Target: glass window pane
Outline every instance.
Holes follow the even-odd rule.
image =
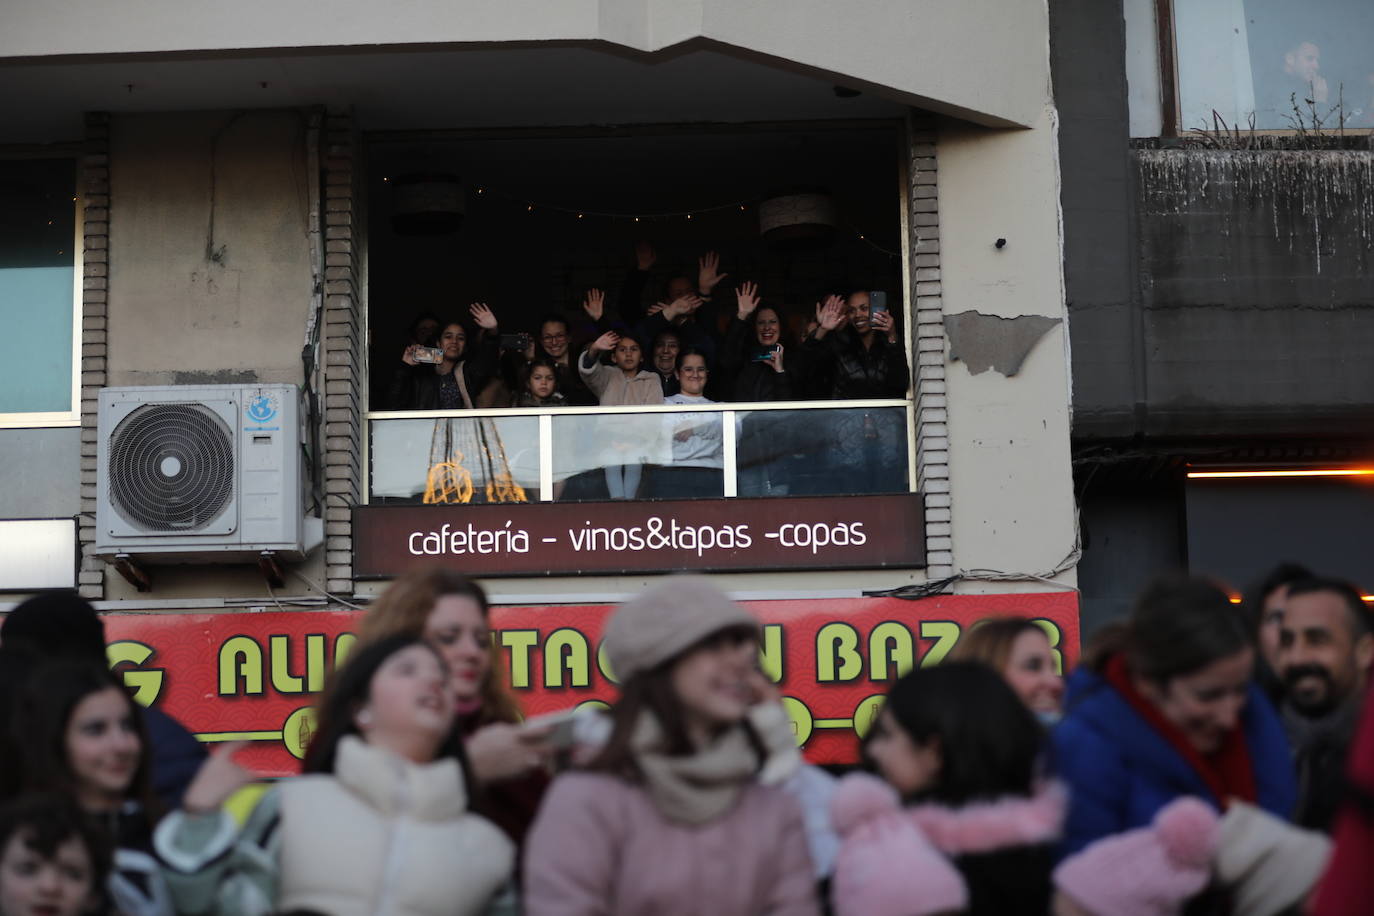
[[[75,218],[75,169],[72,160],[22,160],[0,162],[0,326],[6,330],[0,337],[0,413],[64,412],[73,410],[73,318]]]
[[[566,501],[646,498],[703,498],[723,496],[722,412],[686,412],[674,413],[555,416],[553,422],[555,498]]]
[[[525,417],[382,420],[371,422],[371,503],[507,503],[539,500],[539,451],[538,418]]]
[[[1346,127],[1374,127],[1374,5],[1365,0],[1307,0],[1301,4],[1285,0],[1176,0],[1175,23],[1182,129],[1213,128],[1213,110],[1228,124],[1247,128],[1252,112],[1258,129],[1314,129],[1318,120],[1323,130],[1337,130],[1343,117]]]
[[[739,497],[846,495],[908,492],[908,449],[905,407],[756,411],[742,411],[737,414],[737,493]]]

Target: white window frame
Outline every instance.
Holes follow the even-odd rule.
[[[73,253],[72,328],[71,342],[72,350],[71,409],[66,411],[0,412],[0,429],[47,428],[67,428],[80,426],[82,357],[84,266],[84,205],[80,180],[80,160],[71,156],[74,178],[73,187],[75,191],[73,202],[74,214]],[[58,153],[0,158],[0,168],[6,163],[20,159],[66,159],[68,155]]]

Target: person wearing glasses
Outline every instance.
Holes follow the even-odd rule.
[[[550,314],[541,321],[535,343],[535,361],[548,360],[555,368],[557,389],[564,396],[569,406],[584,406],[598,404],[597,398],[583,382],[577,370],[572,354],[570,330],[568,321],[560,314]]]

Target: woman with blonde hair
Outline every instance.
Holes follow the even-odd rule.
[[[1062,674],[1057,668],[1054,650],[1046,632],[1036,621],[1024,618],[1004,617],[981,621],[961,637],[949,656],[950,660],[975,661],[986,665],[999,673],[1032,712],[1045,724],[1053,724],[1062,715],[1062,702],[1065,688]]]
[[[455,572],[443,569],[413,571],[397,578],[369,608],[360,625],[359,641],[365,645],[399,633],[421,638],[435,646],[447,664],[468,759],[479,788],[474,808],[502,828],[518,845],[522,842],[549,782],[545,766],[554,750],[546,744],[547,730],[536,731],[521,725],[522,713],[502,678],[499,651],[490,636],[488,598],[480,585]]]

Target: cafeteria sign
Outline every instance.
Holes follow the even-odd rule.
[[[253,742],[240,759],[263,776],[296,773],[313,728],[313,703],[334,668],[343,663],[356,643],[353,633],[361,614],[341,610],[252,613],[104,615],[110,661],[143,705],[158,705],[207,743],[244,739]],[[852,763],[885,692],[896,678],[914,666],[938,664],[980,618],[1011,615],[1034,619],[1047,632],[1063,671],[1077,661],[1079,637],[1076,593],[1061,592],[1021,595],[937,596],[917,601],[888,598],[743,602],[761,621],[760,667],[779,690],[807,759],[819,763]],[[604,706],[616,698],[616,683],[599,644],[611,606],[550,605],[492,608],[492,637],[499,659],[499,673],[512,688],[527,716],[582,706]]]
[[[358,579],[389,578],[416,568],[443,567],[482,577],[525,575],[604,574],[677,570],[714,571],[771,570],[796,567],[812,569],[919,568],[924,567],[924,534],[921,496],[909,494],[845,497],[675,500],[598,503],[550,503],[435,506],[361,506],[353,511],[354,574]]]

